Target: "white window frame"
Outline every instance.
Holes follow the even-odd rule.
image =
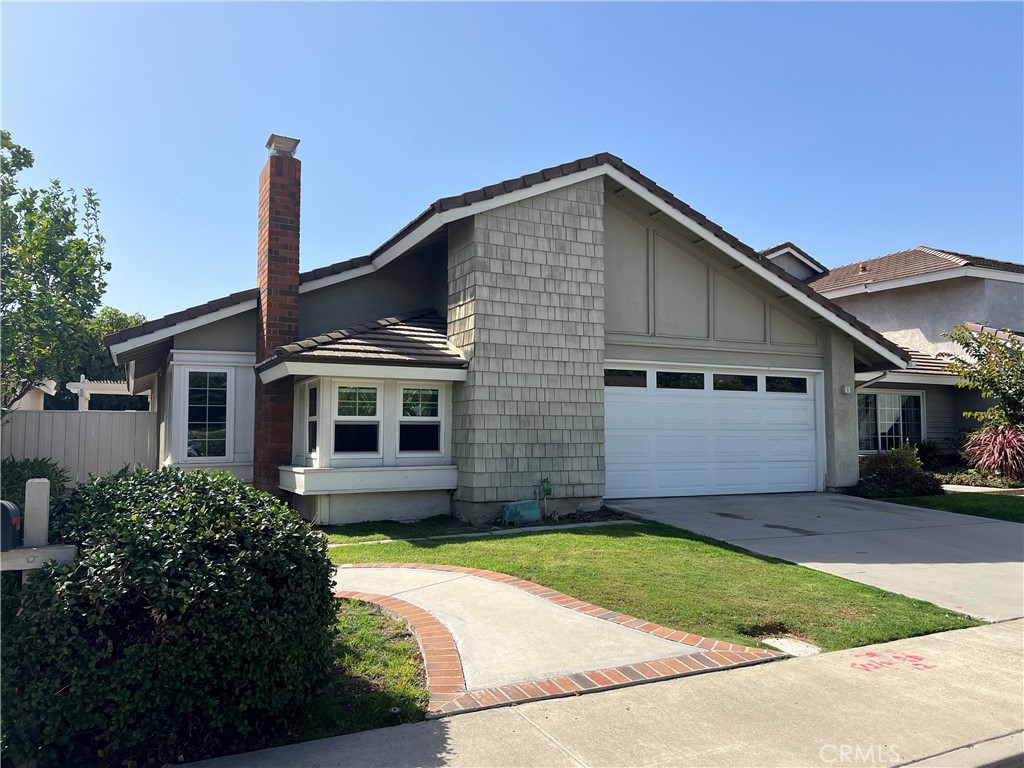
[[[858,454],[868,456],[880,453],[887,453],[892,448],[864,449],[859,448],[860,441],[859,396],[864,395],[888,395],[915,396],[919,398],[920,406],[921,442],[927,441],[926,400],[925,391],[921,390],[877,389],[871,389],[863,389],[856,392],[858,417]],[[877,404],[876,400],[876,418],[875,423],[876,437],[881,445],[880,435],[878,433]]]
[[[446,389],[443,382],[431,382],[397,381],[396,401],[395,455],[399,459],[422,458],[433,458],[445,456],[445,430],[447,421],[445,411]],[[403,423],[438,424],[438,451],[402,451],[400,447],[400,431]],[[423,417],[403,416],[404,392],[408,389],[424,389],[435,390],[437,394],[438,415],[434,417]]]
[[[385,438],[385,411],[384,386],[382,381],[333,379],[330,386],[331,402],[329,425],[330,453],[333,460],[383,459]],[[338,452],[335,446],[335,426],[339,423],[373,423],[377,425],[377,451],[373,452]],[[367,389],[374,389],[376,393],[376,414],[372,416],[342,416],[338,414],[338,396],[342,388]]]
[[[235,367],[198,364],[178,365],[174,375],[179,378],[180,384],[177,388],[177,433],[180,455],[175,459],[174,464],[234,464],[234,433]],[[226,420],[225,455],[221,457],[193,457],[188,455],[188,406],[189,376],[192,372],[215,373],[225,373],[227,377],[226,382]]]

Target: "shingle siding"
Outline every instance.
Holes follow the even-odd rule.
[[[547,477],[553,488],[553,497],[566,505],[597,502],[604,494],[604,419],[603,394],[604,316],[603,182],[593,179],[489,211],[452,225],[449,230],[449,337],[469,359],[468,381],[455,387],[453,399],[453,453],[460,472],[455,509],[463,515],[494,511],[500,502],[533,498],[541,480]]]

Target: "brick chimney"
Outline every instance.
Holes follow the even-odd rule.
[[[271,134],[267,144],[269,156],[259,181],[257,284],[259,295],[257,313],[257,361],[266,360],[277,347],[297,341],[298,331],[300,196],[301,162],[293,156],[300,140]],[[256,386],[253,467],[253,486],[279,495],[279,466],[292,463],[293,385],[289,377],[264,385],[257,376]]]

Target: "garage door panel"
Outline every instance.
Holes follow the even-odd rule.
[[[807,394],[642,388],[611,388],[606,389],[606,478],[608,498],[806,491],[818,489],[816,421],[813,386]],[[758,380],[760,389],[764,389],[763,371]]]

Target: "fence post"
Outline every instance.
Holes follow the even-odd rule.
[[[25,509],[23,515],[24,534],[23,539],[23,547],[39,547],[48,545],[49,521],[50,481],[46,479],[28,479],[25,490]]]

